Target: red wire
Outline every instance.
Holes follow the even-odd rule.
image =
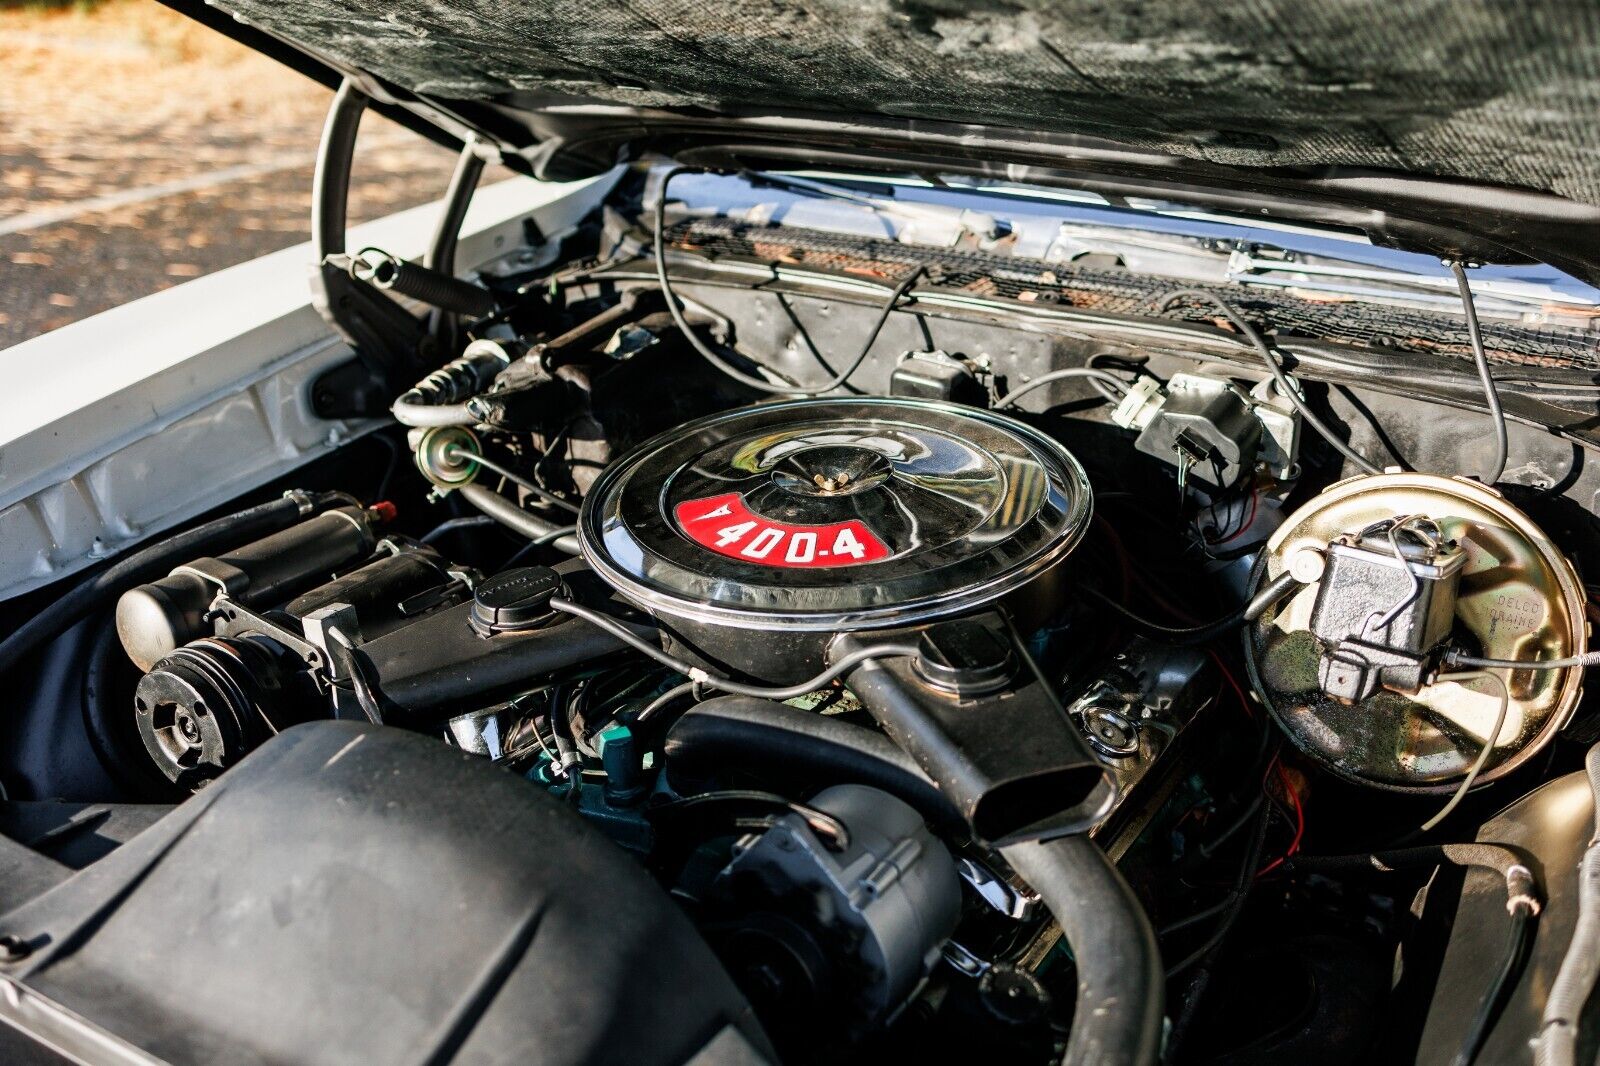
[[[1250,509],[1244,523],[1237,531],[1218,541],[1214,542],[1214,546],[1225,544],[1236,539],[1249,530],[1256,517],[1260,493],[1252,492],[1251,497]]]
[[[1298,853],[1302,844],[1305,830],[1305,815],[1302,800],[1287,771],[1277,756],[1268,766],[1267,778],[1276,773],[1283,792],[1294,812],[1296,827],[1295,833],[1283,856],[1276,859],[1259,870],[1254,875],[1258,878],[1278,868],[1291,856]],[[1247,716],[1254,718],[1254,711],[1243,689],[1226,663],[1216,651],[1208,649],[1207,653],[1216,664],[1223,676],[1227,685],[1233,689],[1241,708]],[[1267,788],[1267,782],[1263,780],[1263,788]]]
[[[1254,711],[1242,687],[1230,669],[1222,658],[1216,651],[1207,649],[1207,653],[1218,667],[1227,683],[1233,690],[1237,697],[1241,708],[1247,717],[1254,718]]]
[[[1285,861],[1299,851],[1304,836],[1305,824],[1303,804],[1286,770],[1275,757],[1273,764],[1285,794],[1293,808],[1296,821],[1296,830],[1289,846],[1283,855],[1260,869],[1255,876],[1259,878],[1283,865]]]

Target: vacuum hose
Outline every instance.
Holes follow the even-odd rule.
[[[510,356],[493,341],[479,340],[469,344],[462,355],[429,374],[395,401],[390,411],[396,420],[409,427],[424,428],[475,424],[480,418],[468,409],[466,402],[490,386],[499,372],[509,364]]]

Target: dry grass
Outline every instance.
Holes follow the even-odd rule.
[[[24,214],[244,164],[286,162],[293,165],[275,173],[75,218],[70,222],[0,237],[0,347],[185,280],[307,239],[311,161],[331,94],[324,87],[150,0],[109,0],[91,7],[0,6],[0,217]],[[352,220],[371,219],[439,196],[453,161],[450,154],[379,118],[369,117],[363,126],[351,199]]]
[[[44,101],[60,107],[68,121],[83,121],[107,106],[117,118],[143,113],[151,119],[175,118],[185,121],[249,107],[264,107],[282,117],[293,117],[309,106],[316,111],[321,90],[302,78],[300,92],[280,80],[281,66],[151,0],[113,0],[89,8],[0,10],[0,59],[9,75],[0,84],[0,100],[25,106]],[[251,90],[251,82],[263,78],[273,82],[272,99],[261,100]],[[202,86],[191,81],[198,72],[208,76]],[[25,117],[32,107],[16,112]]]
[[[89,9],[0,11],[0,145],[35,156],[44,166],[38,172],[8,171],[5,190],[0,190],[0,213],[8,214],[124,187],[131,168],[143,183],[165,181],[198,167],[223,166],[265,157],[284,149],[306,151],[307,130],[316,131],[328,94],[321,87],[150,0],[115,0]],[[229,138],[224,127],[247,118],[248,135]]]

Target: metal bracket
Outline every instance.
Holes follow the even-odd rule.
[[[331,261],[344,253],[349,185],[357,131],[370,97],[349,77],[336,93],[322,136],[314,175],[312,228],[317,264],[311,283],[314,305],[323,318],[355,349],[357,359],[323,374],[312,387],[312,401],[318,415],[330,419],[365,417],[381,414],[394,396],[418,378],[434,353],[425,326],[396,302]]]

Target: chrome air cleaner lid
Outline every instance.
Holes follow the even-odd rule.
[[[971,609],[1013,593],[1051,569],[1081,540],[1093,505],[1090,488],[1079,462],[1049,437],[1004,416],[958,405],[896,398],[842,398],[769,403],[697,420],[649,441],[605,470],[585,499],[578,535],[587,562],[624,595],[660,614],[751,629],[773,626],[814,631],[910,623]]]

